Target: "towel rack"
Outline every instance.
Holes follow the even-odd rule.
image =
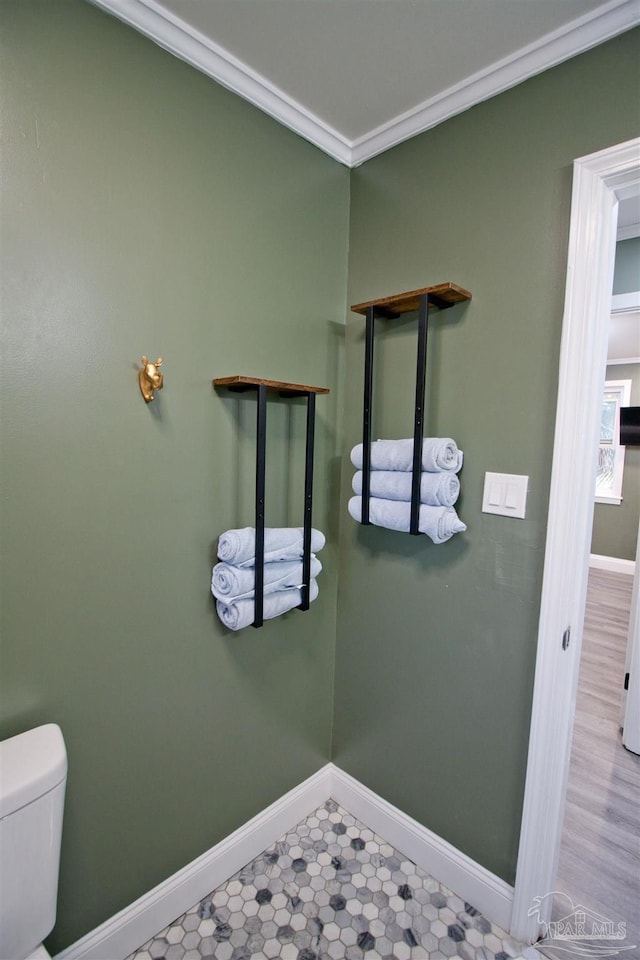
[[[309,588],[310,584],[314,439],[315,427],[315,394],[329,394],[329,388],[313,386],[246,376],[234,376],[213,379],[213,385],[217,388],[223,387],[235,392],[244,392],[253,390],[257,391],[257,420],[255,510],[255,601],[253,627],[263,626],[264,571],[265,487],[267,392],[272,391],[284,398],[306,397],[307,405],[305,459],[305,471],[303,541],[303,572],[302,601],[298,608],[304,611],[309,609]]]
[[[447,282],[350,306],[353,312],[364,315],[366,319],[363,421],[362,524],[369,525],[371,430],[373,375],[374,327],[376,317],[391,319],[396,319],[405,313],[418,311],[418,335],[414,421],[414,438],[412,472],[410,534],[419,535],[420,482],[426,376],[427,340],[429,310],[431,306],[443,310],[472,298],[471,293],[454,283]]]

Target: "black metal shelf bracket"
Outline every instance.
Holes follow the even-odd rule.
[[[414,432],[410,524],[410,535],[419,535],[419,520],[422,450],[422,441],[424,434],[424,416],[426,373],[428,319],[429,309],[429,298],[427,294],[423,294],[420,298],[418,325],[418,336],[415,403],[414,416]]]
[[[410,534],[419,535],[419,518],[422,442],[424,427],[424,415],[426,380],[427,335],[428,331],[429,299],[428,294],[421,294],[419,300],[418,325],[418,344],[417,348],[414,420],[410,528]],[[367,306],[365,336],[365,358],[363,422],[362,510],[361,524],[370,525],[369,515],[371,459],[371,434],[373,382],[374,333],[376,314],[376,306]],[[385,311],[380,311],[381,315],[385,315]]]
[[[306,398],[306,422],[303,539],[301,604],[297,608],[306,612],[310,606],[311,558],[315,421],[315,405],[316,393],[328,393],[329,389],[248,378],[235,377],[214,380],[214,385],[227,387],[234,392],[257,390],[255,500],[255,599],[253,627],[257,628],[264,625],[264,564],[266,450],[267,394],[269,389],[277,390],[279,396],[288,399],[300,397]]]
[[[315,394],[309,393],[307,397],[307,409],[305,455],[304,519],[303,560],[303,578],[301,610],[308,611],[310,604],[310,585],[312,515],[314,448],[315,424]]]
[[[263,385],[257,385],[257,435],[256,458],[255,509],[255,598],[253,627],[259,627],[263,625],[264,573],[264,547],[266,448],[267,387]]]
[[[371,440],[372,399],[373,391],[373,364],[374,348],[375,306],[369,306],[366,313],[365,350],[364,400],[363,413],[363,444],[362,509],[362,524],[369,525],[370,476]]]

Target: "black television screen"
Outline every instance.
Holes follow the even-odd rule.
[[[640,446],[640,406],[633,407],[620,407],[620,444],[625,445]]]

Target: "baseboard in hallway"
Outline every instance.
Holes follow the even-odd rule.
[[[633,577],[635,573],[635,561],[631,560],[614,557],[610,557],[605,555],[591,554],[589,561],[590,568],[607,571],[613,573],[627,575]]]

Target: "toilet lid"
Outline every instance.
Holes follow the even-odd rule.
[[[42,796],[65,779],[67,771],[67,761],[65,745],[60,728],[55,724],[46,724],[0,742],[0,818],[10,815],[27,804]]]

